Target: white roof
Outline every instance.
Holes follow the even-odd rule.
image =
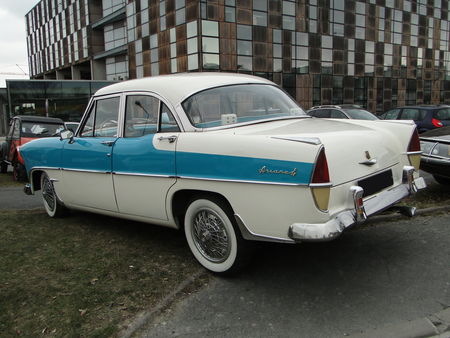
[[[103,88],[97,91],[95,95],[106,95],[120,92],[135,91],[148,91],[156,93],[167,99],[175,105],[194,93],[213,87],[236,84],[245,84],[249,83],[256,84],[272,84],[274,83],[263,78],[244,74],[211,72],[204,72],[202,73],[181,73],[170,75],[164,75],[126,81],[114,84]]]

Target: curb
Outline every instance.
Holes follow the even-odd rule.
[[[184,290],[194,283],[198,278],[206,273],[205,268],[199,268],[195,273],[188,277],[183,281],[171,292],[160,301],[153,309],[148,311],[144,311],[137,315],[133,322],[128,325],[126,329],[123,330],[118,333],[118,337],[123,338],[129,338],[140,329],[151,321],[152,317],[156,315],[167,306],[174,301],[175,298]]]
[[[442,338],[446,338],[450,337],[450,307],[446,309],[429,316],[415,320],[389,324],[379,328],[370,329],[365,332],[347,335],[350,336],[360,338],[376,338],[380,337],[389,338],[417,338],[421,337]]]

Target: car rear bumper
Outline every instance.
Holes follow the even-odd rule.
[[[337,237],[347,228],[355,224],[363,223],[367,217],[377,213],[390,207],[402,199],[426,187],[425,180],[421,177],[414,179],[414,168],[406,165],[403,170],[403,180],[402,184],[367,198],[361,203],[360,198],[363,192],[362,188],[354,185],[349,192],[352,196],[355,207],[341,212],[335,215],[332,219],[325,223],[315,224],[295,223],[290,226],[288,236],[293,240],[298,242],[305,241],[324,241],[331,240]]]

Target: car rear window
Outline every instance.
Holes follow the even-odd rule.
[[[445,108],[447,109],[442,109],[438,111],[435,115],[436,118],[440,120],[445,120],[450,121],[450,108]]]
[[[39,122],[22,122],[22,129],[21,133],[22,137],[31,137],[29,138],[44,137],[55,136],[59,132],[64,129],[64,125],[62,124],[43,123]]]
[[[193,95],[187,99],[182,104],[183,108],[191,122],[195,127],[202,128],[211,128],[220,126],[260,120],[265,119],[272,119],[290,117],[298,117],[307,116],[305,112],[284,92],[277,87],[271,85],[249,84],[243,85],[233,85],[208,89]]]

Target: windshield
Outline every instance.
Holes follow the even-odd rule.
[[[258,120],[288,117],[306,117],[305,112],[290,97],[277,87],[270,85],[262,85],[253,84],[249,85],[236,85],[214,88],[197,93],[185,100],[182,105],[189,119],[194,126],[200,128],[209,128]]]
[[[377,120],[380,119],[368,111],[361,109],[346,109],[345,111],[352,119],[371,120]]]
[[[32,138],[53,136],[64,129],[64,125],[62,124],[43,123],[39,122],[22,122],[22,128],[21,133],[22,137],[28,137]]]

